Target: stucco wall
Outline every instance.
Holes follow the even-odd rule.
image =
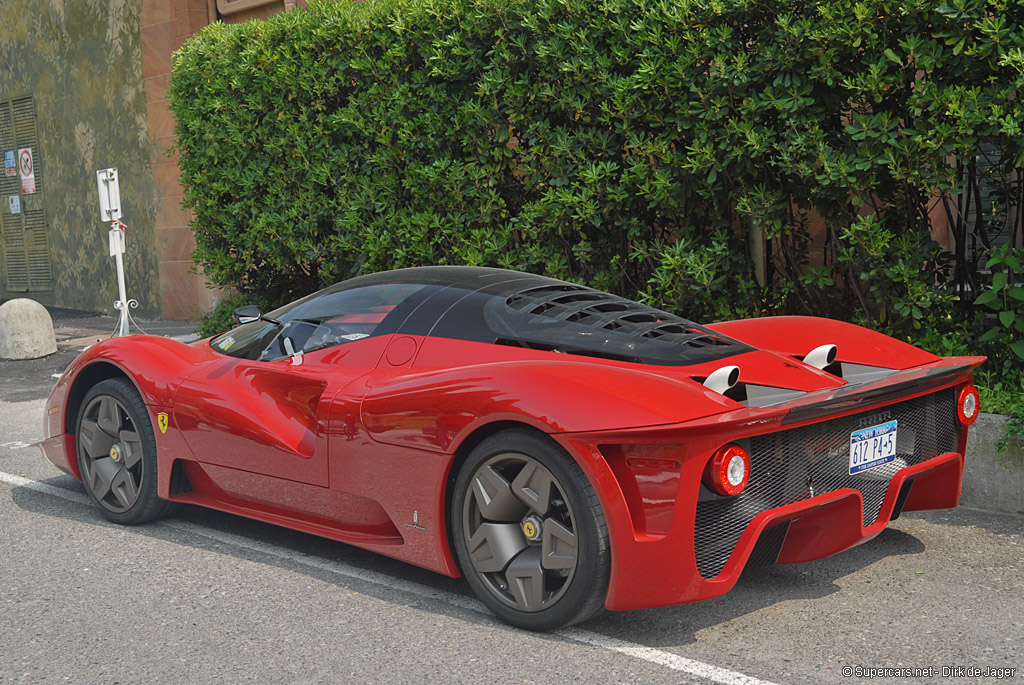
[[[965,467],[960,505],[964,506],[993,511],[1024,514],[1024,441],[1019,437],[1011,438],[1006,451],[999,452],[998,443],[1005,436],[1009,417],[982,413],[970,430],[965,459]]]
[[[100,311],[112,310],[117,291],[114,263],[107,251],[107,227],[99,222],[95,170],[111,166],[119,168],[124,223],[128,224],[128,252],[125,259],[128,296],[138,300],[142,315],[160,315],[157,253],[154,239],[155,207],[151,158],[153,151],[147,120],[146,100],[143,87],[138,0],[3,0],[0,4],[0,100],[28,95],[35,97],[43,182],[46,186],[45,203],[54,276],[54,292],[49,296],[29,292],[27,296],[65,306]],[[0,283],[0,295],[8,295]]]

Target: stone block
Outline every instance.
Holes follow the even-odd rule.
[[[0,306],[0,358],[21,360],[42,357],[56,352],[56,344],[52,320],[46,309],[36,301],[24,298],[8,300]]]

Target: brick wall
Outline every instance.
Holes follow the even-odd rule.
[[[155,145],[152,158],[157,209],[155,229],[159,263],[160,299],[164,319],[194,319],[211,309],[218,295],[193,268],[191,255],[194,245],[190,228],[191,212],[181,208],[183,194],[176,160],[171,149],[174,143],[174,120],[167,104],[172,52],[203,27],[216,20],[232,23],[265,18],[299,5],[305,6],[304,0],[140,0],[140,21],[144,81],[150,133]]]

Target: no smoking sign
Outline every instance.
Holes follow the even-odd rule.
[[[18,170],[21,181],[22,189],[22,194],[31,194],[36,192],[36,185],[34,175],[34,163],[31,148],[22,148],[18,150]]]

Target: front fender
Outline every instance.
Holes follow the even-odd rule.
[[[41,444],[45,456],[60,469],[79,478],[74,452],[74,425],[81,403],[89,389],[97,383],[110,378],[120,377],[129,380],[139,392],[148,407],[168,407],[173,405],[173,397],[182,379],[200,365],[213,359],[215,355],[206,344],[187,345],[167,338],[145,335],[134,335],[129,337],[113,338],[89,347],[70,364],[55,385],[45,405],[44,420],[44,440]]]

